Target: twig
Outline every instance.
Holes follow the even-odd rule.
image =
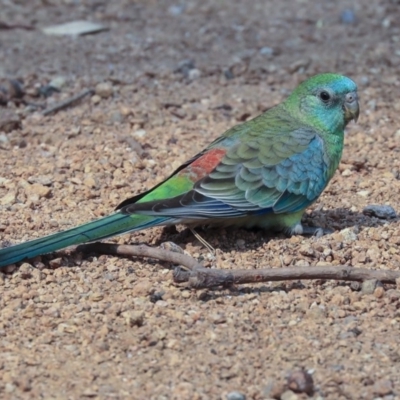
[[[76,251],[86,253],[94,253],[118,255],[141,257],[148,257],[181,265],[189,270],[192,270],[203,267],[197,260],[185,254],[159,248],[154,248],[144,245],[120,245],[96,242],[90,244],[80,245],[76,247]]]
[[[30,25],[15,23],[14,24],[5,22],[6,21],[0,21],[0,30],[20,29],[29,30],[34,30],[35,28],[34,26]]]
[[[303,267],[275,268],[267,268],[252,270],[242,269],[228,270],[204,268],[199,262],[190,256],[173,251],[157,248],[152,248],[145,245],[123,245],[99,243],[80,245],[74,249],[84,253],[97,253],[141,257],[147,257],[182,265],[187,271],[178,268],[174,269],[174,282],[188,282],[189,286],[195,289],[206,288],[236,284],[254,283],[276,281],[314,279],[354,281],[362,281],[376,279],[384,283],[395,284],[400,277],[400,271],[378,270],[345,266]]]
[[[68,107],[74,103],[75,102],[85,97],[85,96],[94,94],[94,89],[87,89],[82,92],[63,101],[43,111],[42,114],[46,116],[52,113],[57,112]]]
[[[361,281],[375,279],[385,283],[396,284],[396,279],[400,278],[400,271],[377,270],[362,268],[355,268],[347,266],[325,266],[323,267],[301,267],[279,268],[266,268],[254,270],[245,270],[241,269],[229,270],[199,268],[188,272],[177,269],[174,272],[174,280],[177,282],[188,282],[192,288],[203,288],[224,285],[252,283],[291,280],[317,279],[330,280]]]

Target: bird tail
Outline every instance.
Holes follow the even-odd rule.
[[[164,224],[170,218],[162,217],[156,217],[141,215],[129,215],[117,212],[111,215],[68,230],[5,248],[0,250],[0,267],[1,267],[41,255],[59,250],[70,246],[103,239],[122,234],[131,231],[139,230],[158,225]]]

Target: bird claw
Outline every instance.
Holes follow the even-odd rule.
[[[332,234],[334,231],[330,229],[326,229],[321,227],[316,227],[304,226],[300,224],[297,224],[292,228],[288,230],[289,237],[290,236],[296,235],[307,236],[314,236],[318,238],[328,234]]]

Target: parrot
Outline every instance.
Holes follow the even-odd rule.
[[[324,73],[315,75],[300,83],[284,101],[255,117],[229,129],[206,148],[176,169],[169,177],[149,190],[124,201],[109,215],[73,228],[36,239],[0,249],[0,268],[74,245],[101,240],[126,233],[156,226],[182,224],[192,228],[198,226],[227,226],[247,228],[259,228],[289,235],[314,235],[323,228],[303,226],[301,220],[306,209],[317,200],[333,176],[339,164],[343,152],[345,127],[352,120],[357,121],[360,109],[356,82],[348,77],[333,73]]]

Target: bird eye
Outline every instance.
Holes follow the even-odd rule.
[[[331,98],[331,95],[326,91],[321,91],[319,95],[320,99],[324,102],[328,102]]]

